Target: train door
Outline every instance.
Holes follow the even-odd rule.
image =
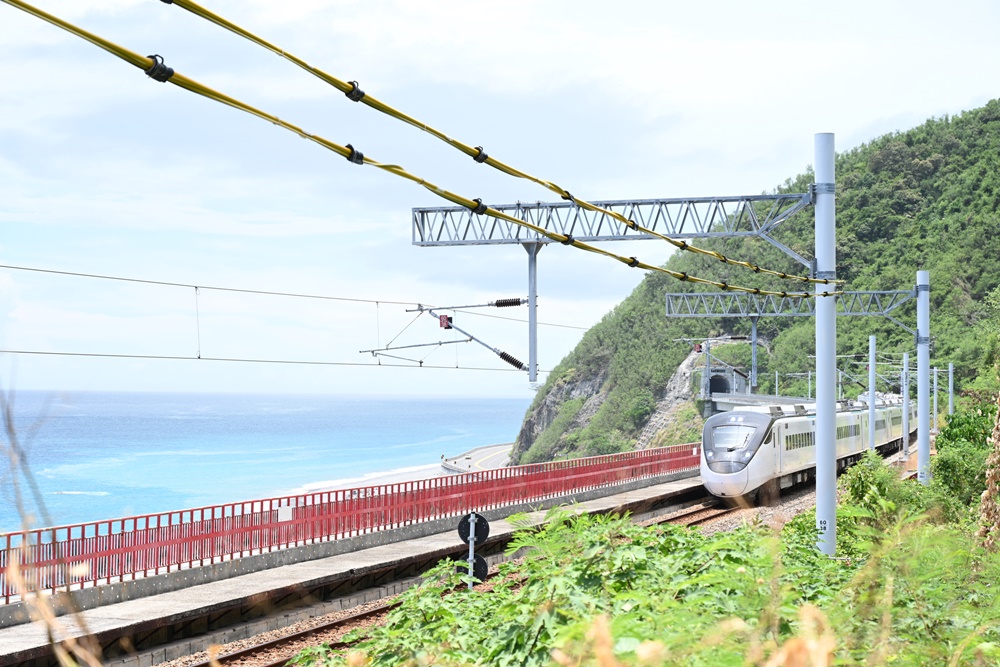
[[[780,453],[782,448],[779,446],[781,441],[779,429],[779,424],[774,424],[769,430],[768,434],[761,446],[760,454],[764,455],[771,471],[777,471],[781,469]]]

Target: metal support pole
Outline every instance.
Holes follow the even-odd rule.
[[[473,590],[475,554],[476,524],[477,517],[476,512],[471,512],[469,519],[469,523],[470,527],[468,543],[469,549],[468,560],[469,576],[468,589]]]
[[[810,369],[807,373],[807,396],[811,401],[812,395],[812,372]]]
[[[869,419],[868,432],[868,449],[874,449],[876,440],[876,414],[875,410],[876,398],[876,337],[872,334],[869,338],[868,408],[868,415]]]
[[[779,392],[779,374],[777,370],[775,372],[775,382],[774,395],[776,396],[780,395]]]
[[[837,394],[838,400],[843,398],[843,371],[838,369],[837,390]]]
[[[537,382],[538,365],[537,358],[537,255],[543,244],[539,243],[526,243],[522,245],[528,253],[528,321],[529,335],[528,378],[530,383]]]
[[[939,431],[938,426],[938,378],[939,368],[934,366],[933,373],[933,427],[932,432],[936,434]]]
[[[834,555],[836,548],[836,392],[836,298],[817,296],[815,300],[816,379],[816,518],[818,533],[818,548],[826,555]],[[836,279],[835,166],[834,135],[830,133],[815,134],[815,248],[816,278]],[[834,290],[828,285],[816,284],[816,294]]]
[[[712,413],[712,406],[710,386],[711,374],[711,364],[710,343],[707,339],[703,346],[703,351],[705,359],[705,365],[703,371],[702,384],[703,406],[703,417],[708,418]]]
[[[901,376],[901,389],[903,409],[902,417],[903,437],[903,447],[904,457],[908,463],[909,457],[910,429],[909,422],[910,405],[909,400],[909,357],[908,353],[903,353]]]
[[[757,344],[758,336],[757,323],[758,317],[751,317],[751,335],[752,355],[751,378],[751,385],[753,389],[756,389],[758,385],[758,365]]]
[[[929,351],[930,343],[930,288],[928,271],[917,271],[917,368],[918,444],[918,480],[921,484],[928,485],[930,481],[929,470],[930,444],[930,403],[929,399],[930,383]]]
[[[949,394],[948,411],[949,417],[954,414],[954,364],[949,362],[948,373],[948,390]]]
[[[702,396],[704,400],[710,400],[710,394],[711,360],[710,347],[710,343],[706,340],[703,346],[703,350],[705,362],[702,377]]]

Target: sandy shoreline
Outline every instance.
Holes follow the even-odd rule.
[[[313,482],[292,490],[289,495],[307,494],[339,489],[400,483],[487,469],[506,466],[506,457],[500,453],[512,447],[513,443],[504,444],[483,446],[472,449],[457,456],[444,458],[441,461],[424,465],[379,472],[374,472],[351,478]],[[449,465],[445,467],[446,461]]]

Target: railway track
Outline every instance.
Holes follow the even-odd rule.
[[[357,642],[341,641],[342,637],[352,630],[379,624],[387,614],[398,606],[399,602],[393,601],[369,609],[360,613],[325,622],[316,626],[266,641],[229,653],[208,658],[200,662],[188,663],[185,667],[282,667],[290,659],[305,648],[325,643],[332,651],[349,651]],[[489,586],[489,582],[497,577],[498,572],[491,572],[482,583],[475,587]]]
[[[230,653],[209,658],[201,662],[191,663],[188,667],[241,667],[280,667],[300,651],[310,646],[325,643],[333,650],[348,650],[355,643],[339,641],[341,636],[358,627],[376,624],[399,604],[394,602],[376,607],[357,614],[324,623],[314,627],[264,642]]]
[[[672,523],[685,526],[692,526],[699,525],[736,511],[739,508],[722,506],[718,502],[710,500],[697,505],[685,508],[676,512],[642,522],[642,525],[655,525],[665,523]]]

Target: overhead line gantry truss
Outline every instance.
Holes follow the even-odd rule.
[[[677,239],[752,237],[762,238],[809,268],[813,263],[769,236],[774,229],[797,213],[810,206],[813,199],[810,193],[791,194],[649,199],[596,201],[594,205],[619,213],[646,228]],[[553,240],[529,229],[501,220],[477,215],[466,207],[446,206],[412,208],[412,244],[419,246],[493,245],[536,243],[549,244]],[[590,211],[569,202],[543,202],[539,201],[490,206],[496,209],[549,231],[590,242],[637,240],[654,240],[653,236],[627,227],[605,213]]]
[[[668,317],[706,318],[713,317],[812,317],[815,313],[815,299],[719,292],[666,293],[666,313]],[[892,319],[909,330],[914,331],[891,316],[891,312],[916,296],[914,290],[896,290],[892,291],[846,291],[836,296],[837,314],[843,316],[883,316]]]

